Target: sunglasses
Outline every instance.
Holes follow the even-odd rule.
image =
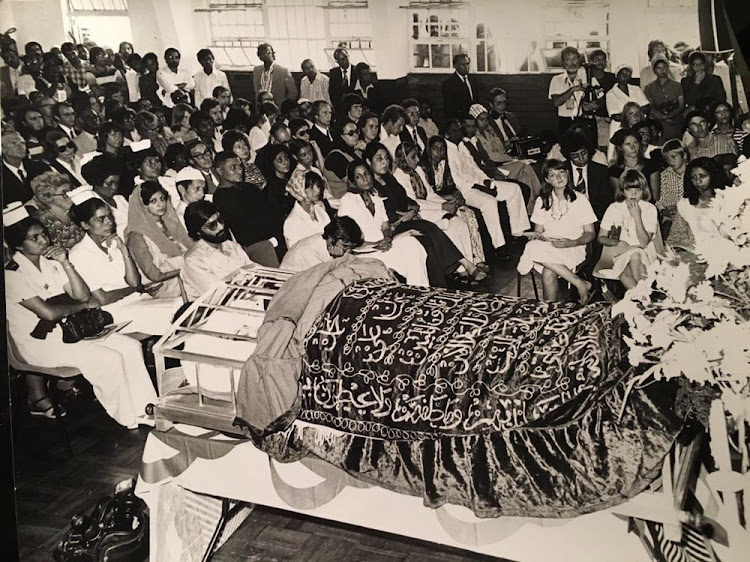
[[[74,150],[76,149],[76,145],[71,141],[63,145],[57,145],[57,148],[59,152],[65,152],[68,150]]]
[[[309,129],[302,129],[297,132],[298,135],[302,135],[302,136],[311,134]]]
[[[342,132],[342,136],[351,136],[349,137],[357,136],[358,134],[358,133],[355,129],[355,131],[346,132]]]

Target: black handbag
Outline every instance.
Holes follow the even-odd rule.
[[[60,323],[63,333],[63,343],[75,343],[87,337],[93,337],[101,333],[105,326],[113,323],[113,317],[109,312],[96,308],[82,310],[61,320]]]
[[[143,562],[149,557],[149,519],[145,502],[133,494],[133,480],[118,485],[118,490],[113,497],[106,497],[100,500],[90,515],[82,514],[75,515],[71,521],[71,529],[63,538],[55,549],[53,556],[56,562]]]

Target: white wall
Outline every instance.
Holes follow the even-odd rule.
[[[68,40],[69,20],[67,16],[67,3],[63,0],[3,0],[0,4],[0,20],[3,32],[12,27],[18,29],[13,35],[22,53],[24,43],[34,40],[41,43],[42,47],[46,50],[53,46],[57,46]]]

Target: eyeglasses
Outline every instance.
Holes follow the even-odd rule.
[[[57,148],[60,153],[65,152],[69,150],[74,150],[76,149],[76,145],[71,141],[63,145],[57,145]]]
[[[311,134],[309,129],[302,129],[298,131],[297,134],[302,136]]]
[[[221,225],[223,228],[224,224],[223,218],[218,220],[215,220],[209,221],[205,223],[204,224],[203,228],[210,231],[215,231]]]
[[[211,153],[208,150],[200,153],[191,153],[192,158],[209,158]]]
[[[357,136],[358,134],[356,130],[348,132],[342,132],[342,136],[351,136],[349,137]]]
[[[67,197],[67,191],[64,192],[52,193],[51,192],[50,197],[56,198],[57,197]]]

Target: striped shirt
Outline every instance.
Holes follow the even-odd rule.
[[[684,184],[684,174],[678,174],[672,167],[668,167],[660,173],[660,195],[659,199],[656,203],[657,208],[661,210],[673,207],[683,198]]]
[[[330,104],[329,85],[329,78],[323,74],[318,72],[315,77],[314,81],[311,83],[307,75],[302,78],[300,85],[300,98],[308,99],[312,102],[320,100],[325,101]]]
[[[707,157],[712,158],[717,155],[722,154],[738,154],[737,148],[733,140],[725,136],[708,133],[707,142],[701,146],[697,146],[695,139],[687,146],[691,159],[702,157]]]

